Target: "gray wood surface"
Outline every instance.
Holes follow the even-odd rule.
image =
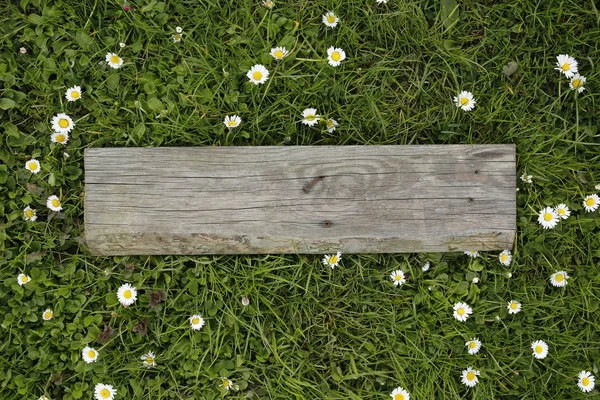
[[[97,255],[290,253],[326,253],[338,250],[347,253],[437,252],[471,250],[500,250],[512,247],[516,229],[516,190],[515,149],[513,145],[411,145],[407,146],[310,146],[264,147],[119,148],[85,149],[85,235],[90,251]]]

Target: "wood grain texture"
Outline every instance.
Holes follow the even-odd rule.
[[[516,230],[516,188],[515,149],[513,145],[412,145],[406,146],[201,147],[185,148],[114,148],[85,150],[85,235],[90,251],[97,255],[292,253],[325,253],[337,250],[347,253],[437,252],[471,250],[498,250],[512,248]]]

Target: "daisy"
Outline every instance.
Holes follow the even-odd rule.
[[[387,4],[388,0],[377,0],[375,1],[379,4]]]
[[[454,305],[453,310],[454,308],[454,316],[457,320],[462,322],[466,321],[466,320],[472,312],[472,308],[467,304],[462,302],[459,302]]]
[[[522,305],[518,301],[512,300],[507,305],[509,315],[510,314],[515,314],[521,311],[521,307]]]
[[[21,47],[19,50],[19,51],[21,54],[25,54],[27,53],[27,49],[25,47]]]
[[[504,250],[504,251],[500,253],[499,258],[500,263],[506,266],[509,266],[512,260],[512,256],[510,251],[508,250]]]
[[[327,12],[322,18],[322,22],[328,27],[332,28],[336,27],[339,21],[339,18],[332,12]]]
[[[37,399],[39,400],[48,400],[48,398],[46,396],[42,395],[42,396]]]
[[[532,183],[532,175],[527,175],[524,173],[523,173],[520,178],[523,182],[530,183]]]
[[[176,32],[178,33],[182,33],[183,31],[183,29],[179,26],[178,25],[175,29]]]
[[[478,284],[479,283],[479,279],[478,277],[474,277],[472,280],[473,285],[474,284]]]
[[[405,389],[401,387],[398,387],[394,389],[390,395],[391,396],[393,400],[410,400],[410,396],[409,394]]]
[[[584,85],[586,81],[586,78],[576,73],[571,79],[569,85],[572,90],[576,90],[580,93],[582,93],[585,89]]]
[[[30,277],[22,273],[18,275],[18,282],[21,286],[31,281],[31,279]]]
[[[584,392],[588,392],[594,389],[595,383],[595,377],[590,373],[592,372],[583,371],[579,372],[578,377],[578,385],[580,389]]]
[[[469,366],[467,369],[462,371],[462,383],[467,386],[470,387],[474,387],[478,382],[478,376],[480,375],[480,371],[476,370]]]
[[[454,101],[457,107],[461,108],[465,111],[470,111],[475,107],[476,101],[474,98],[472,93],[467,91],[463,91],[456,97],[454,97]]]
[[[38,160],[34,159],[30,159],[30,160],[26,162],[25,167],[26,169],[35,174],[39,173],[41,169],[41,166]]]
[[[322,263],[327,266],[329,266],[333,269],[337,266],[341,260],[341,255],[343,254],[339,251],[334,255],[325,255],[323,259],[322,258]]]
[[[274,59],[279,60],[280,60],[287,56],[289,53],[285,47],[276,47],[271,49],[270,53]]]
[[[544,229],[550,228],[550,229],[554,228],[557,224],[559,220],[559,216],[554,209],[550,207],[546,207],[540,211],[538,219],[538,223],[542,225]]]
[[[472,355],[478,353],[481,348],[482,344],[482,342],[477,338],[473,338],[465,343],[465,345],[468,349],[468,353]]]
[[[52,127],[54,131],[60,133],[67,134],[73,129],[74,125],[73,121],[72,121],[71,117],[64,113],[60,113],[53,117],[52,121]]]
[[[313,126],[318,123],[319,119],[320,121],[320,117],[317,113],[317,110],[313,108],[308,108],[303,111],[303,118],[302,123],[309,126]]]
[[[178,33],[174,35],[173,34],[172,38],[174,42],[175,43],[180,42],[182,39],[183,33]]]
[[[123,48],[127,46],[126,45],[124,42],[120,42],[119,45],[122,49]]]
[[[327,127],[327,131],[330,133],[332,133],[337,129],[335,128],[339,125],[337,121],[331,118],[329,118],[326,122]]]
[[[42,314],[42,319],[46,321],[48,321],[52,319],[53,315],[53,311],[49,309],[46,309]]]
[[[72,102],[77,100],[81,98],[81,87],[79,86],[74,86],[68,89],[67,90],[65,96],[67,100],[67,101]]]
[[[64,133],[54,132],[51,136],[51,141],[54,143],[61,144],[65,145],[68,141],[69,137],[68,133]]]
[[[28,205],[23,211],[24,213],[24,217],[25,219],[31,221],[35,221],[37,218],[36,211],[35,209],[31,209]]]
[[[129,284],[127,283],[121,286],[118,290],[117,295],[119,301],[123,306],[127,307],[135,302],[137,298],[137,289]]]
[[[115,395],[117,391],[110,385],[106,385],[101,383],[97,383],[95,387],[95,398],[98,400],[113,400]]]
[[[263,6],[267,8],[268,9],[272,9],[274,5],[274,2],[270,0],[264,0],[263,2]]]
[[[406,278],[404,272],[401,270],[395,270],[390,276],[395,286],[401,286],[404,282],[405,284]]]
[[[143,361],[143,365],[149,368],[152,367],[156,366],[155,357],[154,353],[151,351],[149,351],[149,352],[141,356],[141,358]]]
[[[233,384],[231,380],[226,378],[221,378],[222,380],[222,385],[225,389],[230,390],[232,388]]]
[[[246,297],[242,297],[242,300],[241,301],[243,306],[245,307],[249,305],[250,303],[249,299]]]
[[[533,350],[533,355],[538,359],[543,359],[547,356],[548,352],[548,346],[544,341],[540,340],[536,341],[534,341],[531,346]]]
[[[472,250],[470,251],[464,251],[464,254],[470,256],[468,257],[477,258],[479,254],[478,251]]]
[[[250,80],[250,81],[256,85],[260,84],[264,84],[267,80],[269,75],[269,71],[261,64],[256,64],[248,71],[247,76]]]
[[[568,207],[564,203],[563,205],[562,203],[557,206],[554,209],[557,215],[562,219],[566,219],[570,216],[571,212]]]
[[[123,64],[124,63],[123,59],[116,54],[108,52],[106,56],[106,61],[110,67],[116,69],[120,68]]]
[[[97,361],[99,355],[98,351],[88,346],[86,346],[82,351],[82,357],[85,362],[89,364],[93,362]]]
[[[559,71],[564,74],[568,78],[573,78],[574,74],[578,72],[578,62],[573,58],[566,54],[557,56],[557,66],[555,69]]]
[[[61,202],[60,201],[57,196],[53,195],[49,197],[48,198],[46,204],[48,208],[52,210],[53,211],[58,212],[62,210]]]
[[[341,61],[345,60],[346,56],[345,52],[340,48],[335,48],[332,46],[327,49],[328,58],[328,62],[331,66],[336,67],[340,65]]]
[[[234,116],[226,116],[224,120],[224,123],[227,128],[231,129],[235,128],[239,126],[241,122],[241,118],[236,115],[232,115]]]
[[[550,280],[551,284],[556,287],[563,287],[567,285],[567,279],[569,278],[568,274],[564,271],[558,271],[551,275]]]
[[[600,184],[596,184],[598,185],[595,185],[595,189],[598,190],[600,190]]]
[[[600,198],[597,194],[593,194],[585,197],[583,203],[586,212],[593,212],[597,210],[599,206],[600,202]]]
[[[198,314],[194,314],[196,315],[192,315],[189,319],[191,326],[192,330],[200,330],[205,324],[205,322],[203,318]]]
[[[422,271],[425,272],[429,270],[430,266],[430,262],[428,260],[422,268]]]

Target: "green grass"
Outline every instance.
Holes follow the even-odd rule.
[[[210,399],[223,397],[246,399],[386,399],[394,388],[402,385],[414,399],[563,399],[600,398],[599,390],[583,395],[576,385],[578,371],[587,369],[597,376],[600,351],[600,219],[598,213],[584,213],[581,200],[600,182],[599,90],[600,14],[594,1],[463,1],[447,20],[453,1],[391,1],[379,6],[374,0],[278,1],[270,12],[257,1],[235,0],[139,1],[126,13],[117,1],[13,0],[0,4],[0,250],[0,389],[2,399],[93,399],[93,386],[100,381],[115,386],[118,399]],[[83,149],[90,147],[139,146],[516,143],[519,172],[534,175],[534,184],[518,183],[518,227],[512,266],[501,266],[494,251],[472,261],[462,254],[346,255],[334,271],[320,264],[320,256],[92,257],[83,240]],[[577,96],[554,68],[558,53],[577,57],[580,72],[588,78],[587,90]],[[77,124],[66,147],[50,144],[51,118],[60,111],[70,114]],[[574,214],[552,230],[543,230],[536,222],[540,208],[565,202]],[[300,124],[302,110],[311,107],[341,123],[334,133]],[[126,281],[137,286],[140,296],[135,305],[125,309],[117,302],[116,291]],[[257,87],[248,82],[245,72],[259,62],[272,72],[266,84]],[[461,89],[474,92],[477,108],[466,114],[451,102]],[[464,300],[474,307],[473,317],[461,324],[452,317],[452,304]],[[469,365],[481,370],[479,385],[469,390],[460,383],[460,372]],[[349,57],[336,69],[326,64],[326,48],[341,46]],[[127,65],[115,71],[99,64],[110,50],[124,57]],[[543,338],[551,348],[546,360],[534,360],[529,344]],[[564,268],[571,277],[565,289],[551,287],[548,276]],[[279,44],[295,50],[277,66],[267,52]],[[81,350],[88,344],[100,351],[99,361],[88,365],[81,360]],[[187,318],[197,311],[208,320],[201,332],[191,332]],[[342,19],[336,29],[325,29],[320,16],[332,9]],[[49,213],[44,200],[54,193],[65,203],[61,214]],[[72,85],[82,85],[83,100],[67,104],[63,93]],[[155,308],[148,307],[148,293],[160,288],[166,292],[167,300]],[[469,356],[463,342],[476,336],[484,343],[480,354]],[[409,275],[402,288],[394,287],[388,275],[399,267]],[[240,114],[243,125],[228,132],[222,123],[225,115]],[[32,155],[42,162],[42,171],[34,176],[22,167]],[[157,354],[157,368],[147,370],[139,357],[150,350]],[[523,302],[523,312],[508,316],[506,305],[511,298]],[[104,345],[96,340],[107,323],[115,333]],[[37,222],[23,221],[23,207],[38,209]],[[240,391],[219,389],[220,377],[231,378]],[[505,77],[501,68],[512,60],[520,65],[514,74]],[[131,329],[147,317],[148,333],[142,337]],[[181,43],[171,41],[177,25],[185,30]],[[23,271],[33,280],[20,287],[15,278]],[[46,307],[55,310],[52,321],[40,320]],[[429,259],[433,267],[424,274],[420,267]],[[250,306],[242,307],[241,296],[250,298]]]

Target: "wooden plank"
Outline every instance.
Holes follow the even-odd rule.
[[[85,150],[85,234],[90,251],[97,255],[294,253],[324,253],[340,250],[346,253],[437,252],[471,250],[500,250],[513,247],[516,225],[515,145],[412,145],[405,146],[200,147],[188,148],[114,148]]]

